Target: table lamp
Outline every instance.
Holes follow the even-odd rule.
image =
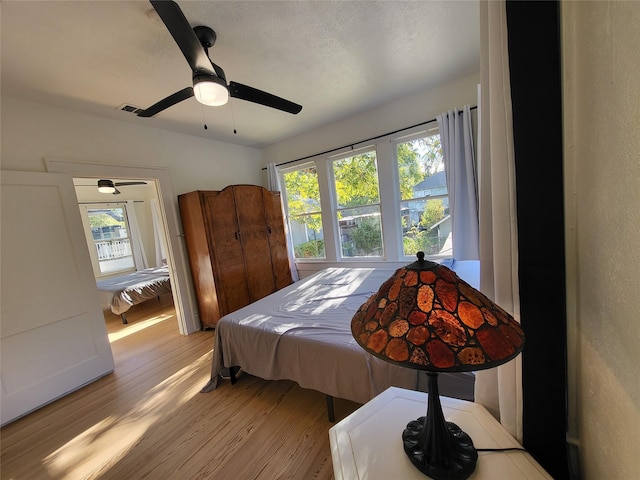
[[[397,270],[356,312],[351,323],[352,334],[359,345],[374,356],[395,364],[427,372],[428,382],[427,415],[408,423],[402,435],[405,452],[414,466],[429,477],[438,480],[462,480],[468,478],[475,469],[478,455],[471,438],[454,423],[445,421],[439,397],[437,378],[439,372],[466,372],[495,367],[512,359],[520,353],[524,344],[524,334],[519,324],[505,311],[480,292],[458,277],[455,272],[444,266],[424,259],[424,252],[417,252],[418,261]]]

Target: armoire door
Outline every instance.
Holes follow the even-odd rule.
[[[273,272],[269,239],[269,230],[266,219],[262,187],[250,185],[238,185],[232,187],[234,194],[241,241],[244,254],[247,279],[251,300],[254,301],[273,293],[276,289]]]
[[[205,212],[204,217],[209,235],[210,251],[216,253],[212,255],[216,283],[218,290],[218,300],[221,305],[220,311],[222,315],[236,310],[251,302],[244,262],[243,250],[241,242],[235,201],[233,191],[230,187],[219,192],[201,192]]]
[[[0,423],[6,423],[112,371],[114,364],[103,315],[99,305],[98,294],[71,177],[61,174],[3,171],[1,193],[1,272],[2,298],[0,320],[1,326]]]
[[[288,256],[286,235],[284,226],[281,199],[281,194],[263,190],[264,206],[269,235],[268,236],[276,290],[282,289],[292,283],[291,269]]]

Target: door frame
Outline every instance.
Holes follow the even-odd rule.
[[[154,181],[156,186],[156,190],[167,248],[167,259],[177,320],[180,333],[186,336],[200,330],[200,323],[188,266],[186,249],[177,207],[177,202],[172,190],[168,168],[164,167],[123,165],[68,161],[59,159],[45,158],[45,164],[48,172],[68,174],[72,177],[95,177],[108,178],[112,177],[131,178]]]

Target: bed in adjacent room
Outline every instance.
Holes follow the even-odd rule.
[[[393,273],[395,269],[381,268],[327,268],[251,304],[221,318],[216,327],[211,376],[209,383],[203,388],[204,393],[213,390],[230,369],[239,368],[246,373],[268,380],[292,380],[304,388],[316,390],[329,396],[365,403],[391,386],[417,390],[426,389],[426,380],[420,371],[395,365],[372,356],[358,345],[351,334],[350,324],[354,313]],[[441,374],[440,394],[470,399],[473,395],[473,374]]]
[[[106,279],[97,281],[97,285],[100,296],[101,304],[112,311],[115,315],[120,315],[123,323],[127,323],[125,313],[133,306],[154,298],[171,293],[171,287],[168,266],[156,268],[149,268],[123,275],[111,277]]]

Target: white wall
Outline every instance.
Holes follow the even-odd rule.
[[[186,135],[80,113],[2,96],[1,113],[2,126],[1,167],[6,170],[46,171],[44,158],[54,158],[78,162],[168,167],[173,191],[175,195],[198,189],[220,189],[232,183],[249,183],[262,184],[260,153],[257,149]]]
[[[154,176],[159,178],[163,197],[162,205],[168,221],[167,232],[170,238],[177,238],[180,230],[177,195],[198,189],[220,189],[230,184],[239,183],[261,184],[260,152],[254,149],[161,130],[11,98],[1,97],[1,168],[5,170],[46,172],[45,159],[50,159],[97,164],[97,168],[83,168],[87,175],[101,175],[100,164],[108,171],[142,171],[156,166]],[[176,304],[181,332],[187,334],[198,329],[197,311],[189,276],[184,243],[172,241],[173,264],[174,296],[182,300]],[[2,228],[11,228],[3,222]]]
[[[570,406],[570,429],[579,441],[581,463],[584,480],[640,478],[640,376],[638,366],[640,343],[640,63],[638,56],[640,41],[640,10],[638,2],[562,2],[563,75],[564,79],[567,263]]]
[[[405,97],[377,108],[308,132],[261,149],[263,166],[270,162],[279,163],[314,154],[410,126],[433,119],[439,114],[450,109],[459,108],[466,104],[477,105],[477,85],[479,81],[479,72],[441,86],[411,96]]]

